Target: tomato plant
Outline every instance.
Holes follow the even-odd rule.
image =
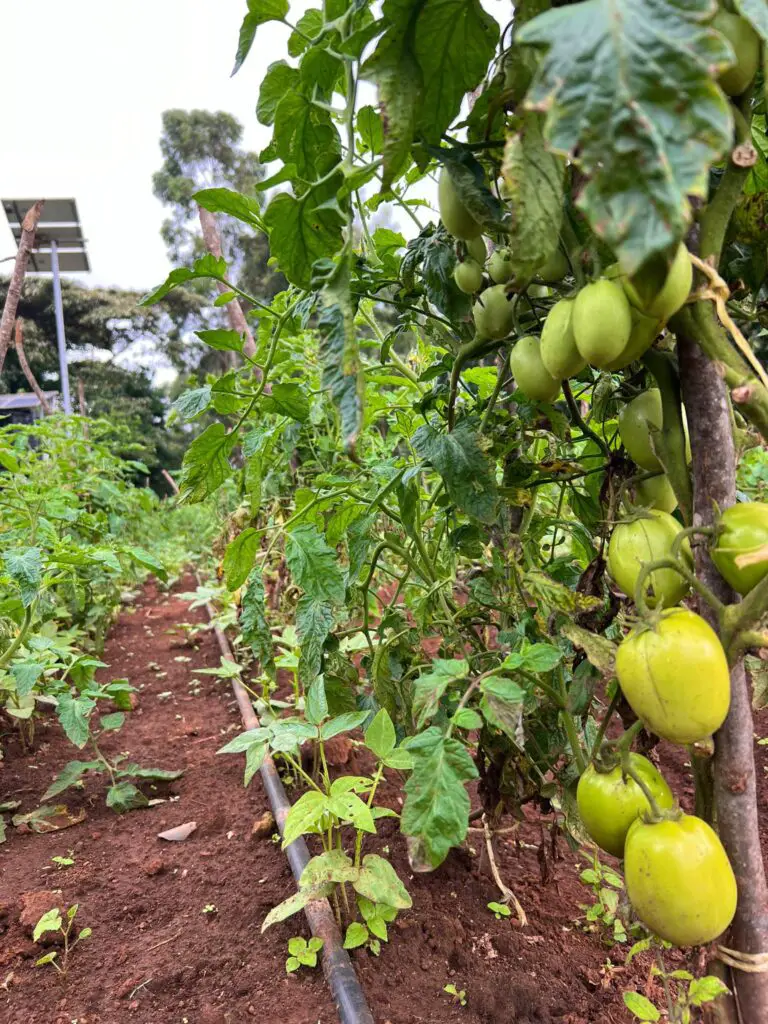
[[[240,330],[201,332],[203,342],[234,353],[232,368],[180,396],[177,415],[192,424],[206,411],[216,416],[189,446],[180,483],[183,502],[204,501],[232,478],[241,502],[228,524],[222,571],[226,589],[239,597],[241,640],[258,666],[263,714],[305,725],[321,690],[328,717],[387,713],[411,760],[400,823],[414,868],[433,869],[466,837],[472,809],[467,784],[478,778],[478,810],[494,830],[503,814],[534,802],[554,830],[578,833],[577,779],[600,759],[619,699],[605,701],[605,684],[617,673],[630,705],[649,726],[681,742],[698,741],[720,726],[717,763],[697,775],[699,788],[716,785],[725,846],[739,865],[738,885],[765,904],[753,785],[738,807],[722,782],[735,758],[753,781],[754,767],[735,734],[752,735],[740,654],[761,641],[756,628],[768,602],[762,581],[740,605],[712,579],[706,548],[715,542],[714,503],[734,504],[736,456],[768,435],[768,381],[759,359],[767,269],[764,244],[731,221],[735,210],[768,190],[764,103],[750,45],[733,47],[710,0],[604,5],[523,0],[504,31],[476,0],[370,5],[330,0],[292,23],[287,3],[248,1],[234,70],[246,60],[265,20],[289,25],[288,57],[266,68],[256,112],[273,134],[264,157],[277,163],[266,206],[225,188],[204,189],[194,197],[203,209],[241,220],[264,234],[289,287],[268,304],[231,286],[226,259],[209,254],[176,271],[144,301],[154,303],[188,280],[214,279],[223,305],[248,299],[253,340]],[[651,908],[676,899],[701,921],[696,885],[670,891],[659,872],[647,892],[634,885],[642,917],[683,943],[728,925],[732,909],[724,854],[716,865],[725,887],[706,927],[675,930]],[[294,691],[288,709],[275,702],[275,634],[295,636]],[[766,927],[741,899],[734,934],[747,950],[768,947]],[[768,980],[744,971],[737,984],[755,1019],[768,1014]],[[673,689],[672,711],[657,708],[638,668],[647,652],[660,685]],[[755,5],[739,4],[740,35],[765,39],[767,24]],[[671,819],[633,825],[636,851],[652,836],[689,827]],[[644,793],[627,755],[637,729],[629,727],[620,766]],[[375,216],[387,203],[396,227],[376,226]],[[729,712],[728,659],[738,688]],[[624,641],[625,611],[641,619]],[[374,83],[379,106],[369,105],[365,83]],[[703,617],[673,605],[695,601]]]

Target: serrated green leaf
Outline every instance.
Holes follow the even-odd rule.
[[[705,976],[691,981],[688,992],[688,997],[689,1001],[692,1006],[701,1006],[718,998],[729,993],[728,987],[723,983],[721,979],[715,976]]]
[[[67,763],[41,797],[41,802],[51,799],[80,781],[86,771],[105,771],[104,765],[98,761],[84,762],[75,760]]]
[[[295,527],[287,536],[285,553],[286,561],[294,581],[308,596],[316,600],[337,604],[343,603],[345,594],[345,585],[344,576],[335,551],[328,546],[325,539],[313,524],[302,524]]]
[[[527,113],[519,132],[509,137],[505,146],[502,173],[506,187],[504,197],[511,210],[511,222],[508,228],[510,257],[515,279],[522,281],[528,281],[557,251],[563,211],[565,160],[546,149],[542,132],[542,118],[539,114]]]
[[[204,386],[183,392],[173,403],[171,407],[184,422],[194,420],[206,410],[210,404],[212,391],[211,386],[207,384]]]
[[[254,528],[248,527],[226,546],[223,562],[223,568],[226,585],[229,591],[237,590],[248,577],[253,568],[256,555],[260,548],[261,534]]]
[[[394,769],[392,770],[403,771],[411,770],[413,766],[413,757],[407,749],[401,746],[393,750],[384,760],[385,766]]]
[[[321,737],[324,741],[332,738],[344,732],[351,731],[357,728],[368,718],[369,711],[357,711],[355,712],[349,712],[339,715],[323,724],[320,731]]]
[[[447,659],[434,659],[431,671],[421,675],[413,682],[413,713],[416,717],[417,729],[421,729],[428,720],[433,717],[439,706],[440,701],[449,685],[468,676],[469,666],[465,660]]]
[[[412,437],[415,451],[440,474],[450,498],[461,510],[485,522],[494,522],[496,517],[497,495],[496,483],[489,464],[478,443],[478,435],[468,421],[462,421],[449,433],[443,434],[430,425],[421,426]]]
[[[278,103],[286,93],[298,87],[299,77],[298,70],[289,66],[285,61],[281,60],[270,64],[261,83],[256,110],[258,120],[265,126],[269,126],[274,123],[275,113]]]
[[[89,717],[96,704],[94,700],[81,696],[75,698],[68,692],[64,692],[57,697],[57,716],[69,740],[79,748],[84,748],[89,736]]]
[[[145,807],[149,804],[148,799],[136,786],[129,782],[121,782],[110,787],[107,792],[106,801],[107,806],[119,813],[123,813],[133,809]]]
[[[300,422],[305,422],[309,418],[310,408],[309,399],[299,384],[294,382],[272,384],[271,394],[265,397],[262,404],[265,411],[287,416]]]
[[[43,673],[45,666],[33,661],[25,661],[12,664],[10,671],[14,681],[17,693],[19,697],[25,697],[31,692]]]
[[[18,551],[9,551],[4,554],[3,559],[7,571],[18,587],[24,607],[29,607],[35,599],[40,588],[42,572],[42,550],[37,547],[28,547]]]
[[[594,0],[548,11],[521,28],[517,41],[546,47],[526,101],[529,108],[547,112],[545,135],[552,148],[572,159],[588,179],[578,199],[594,231],[616,252],[626,273],[634,273],[649,256],[668,248],[683,236],[690,221],[689,196],[707,197],[709,165],[723,154],[731,142],[733,123],[728,104],[712,76],[728,66],[729,54],[723,39],[705,24],[713,8],[708,0]],[[657,69],[664,68],[663,82]]]
[[[270,251],[288,280],[299,287],[310,288],[312,266],[315,261],[324,257],[330,257],[339,251],[343,243],[341,218],[333,211],[316,209],[316,199],[310,191],[298,198],[284,192],[274,197],[264,213],[264,221],[269,230]]]
[[[209,425],[204,432],[192,441],[184,456],[181,478],[179,482],[181,500],[190,503],[200,502],[216,491],[233,472],[228,459],[237,441],[237,434],[227,432],[225,426],[218,422]]]
[[[195,332],[197,336],[201,340],[209,347],[217,351],[227,351],[242,352],[243,346],[243,337],[238,331],[222,329],[210,329]]]
[[[321,670],[323,646],[333,624],[334,618],[332,607],[328,602],[313,598],[305,594],[299,600],[296,607],[296,628],[301,649],[299,674],[305,683],[312,681]]]
[[[302,91],[295,89],[285,94],[278,102],[275,112],[273,142],[274,154],[286,164],[294,165],[297,176],[304,181],[310,182],[316,180],[340,155],[340,140],[338,132],[327,111],[318,108],[312,101],[311,95],[305,95]]]
[[[406,798],[401,817],[401,829],[403,833],[421,840],[426,858],[433,868],[442,863],[452,846],[460,844],[466,836],[470,809],[470,802],[465,784],[478,776],[477,769],[466,748],[461,742],[453,738],[446,739],[437,727],[433,726],[408,741],[407,749],[414,759],[413,771],[405,784]]]
[[[241,25],[235,61],[231,74],[234,75],[240,68],[247,57],[253,43],[258,26],[270,21],[281,21],[287,16],[289,8],[288,0],[248,0],[248,12],[245,16]]]
[[[168,276],[165,282],[142,300],[140,306],[147,306],[153,305],[160,301],[174,289],[186,283],[191,280],[211,278],[217,280],[224,280],[227,270],[227,262],[223,258],[217,258],[209,253],[195,261],[192,268],[183,267],[173,270]]]
[[[262,670],[272,677],[275,673],[274,658],[274,649],[271,630],[266,617],[265,597],[261,569],[257,567],[252,570],[248,578],[246,588],[242,596],[241,614],[239,623],[243,641],[248,644],[261,663]]]

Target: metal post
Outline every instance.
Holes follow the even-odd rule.
[[[51,240],[51,259],[53,278],[54,301],[61,386],[64,413],[68,415],[72,413],[72,407],[70,395],[62,299],[59,272],[58,249],[56,240]]]

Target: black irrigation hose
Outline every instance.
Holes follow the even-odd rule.
[[[323,970],[336,1006],[341,1024],[374,1024],[374,1020],[348,954],[343,947],[342,937],[327,898],[308,903],[303,909],[312,934],[323,940]],[[285,821],[291,806],[272,758],[268,754],[260,770],[262,780],[279,832],[283,835]],[[236,677],[231,683],[246,731],[258,728],[260,723],[246,691]],[[310,858],[306,842],[301,837],[289,845],[285,850],[294,878],[298,882]],[[214,625],[214,632],[223,656],[230,661],[235,661],[228,639],[220,627]],[[211,622],[215,621],[215,612],[209,603],[205,606]]]

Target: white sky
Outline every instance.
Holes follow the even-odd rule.
[[[3,52],[0,64],[0,93],[5,99],[2,113],[4,150],[0,168],[0,198],[76,197],[93,272],[77,278],[86,284],[148,290],[163,280],[170,269],[159,232],[165,212],[151,192],[151,176],[161,163],[159,144],[162,111],[172,107],[227,110],[245,126],[244,144],[258,152],[269,140],[272,131],[259,125],[255,116],[258,87],[267,64],[284,56],[288,30],[274,23],[261,26],[249,58],[234,79],[230,77],[245,0],[66,0],[0,0]],[[0,258],[14,254],[15,246],[4,216],[0,213]],[[292,17],[311,4],[292,3]]]

